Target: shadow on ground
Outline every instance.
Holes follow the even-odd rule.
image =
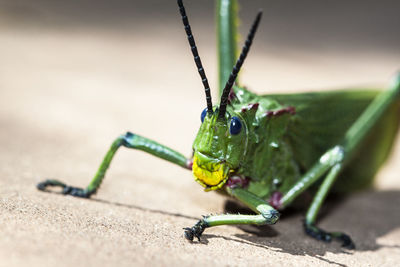
[[[375,251],[384,247],[388,247],[400,250],[400,244],[392,245],[387,245],[377,242],[379,238],[400,227],[400,216],[398,212],[398,203],[400,203],[400,191],[368,191],[345,197],[333,197],[328,200],[321,213],[319,225],[326,230],[337,231],[342,230],[351,236],[356,245],[356,251]],[[327,252],[353,254],[352,250],[343,249],[338,242],[326,243],[312,239],[304,234],[302,225],[305,209],[289,209],[282,212],[281,220],[275,226],[233,226],[242,230],[243,232],[232,236],[208,234],[206,229],[198,245],[208,245],[211,239],[221,239],[266,249],[270,251],[295,255],[306,255],[317,258],[330,264],[341,266],[346,266],[323,258]],[[168,212],[155,209],[150,209],[134,205],[93,198],[89,200],[111,205],[142,210],[163,215],[179,217],[195,221],[201,217],[197,218],[179,213]],[[251,214],[251,211],[231,200],[226,200],[224,209],[226,213],[234,213]]]
[[[334,231],[343,230],[351,235],[356,244],[356,251],[374,251],[384,247],[390,247],[400,250],[400,245],[385,245],[378,242],[379,238],[394,230],[400,226],[400,220],[398,210],[398,203],[400,203],[400,191],[371,191],[344,198],[335,197],[329,200],[322,212],[319,220],[325,229]],[[303,233],[302,226],[302,221],[304,217],[304,210],[294,209],[283,211],[280,222],[273,226],[235,226],[246,232],[242,234],[235,234],[234,237],[208,234],[204,233],[201,243],[206,244],[213,238],[218,238],[249,245],[294,255],[306,255],[315,257],[330,264],[335,264],[341,266],[345,265],[322,258],[327,252],[352,254],[353,250],[348,250],[341,248],[339,243],[335,242],[329,243],[324,243],[320,241],[314,240]],[[225,205],[225,211],[229,213],[236,213],[251,214],[251,211],[239,205],[235,202],[228,200]],[[299,239],[299,235],[303,237]]]
[[[394,230],[400,226],[400,216],[398,212],[398,206],[400,202],[400,191],[370,191],[344,198],[334,197],[330,199],[323,210],[321,211],[320,222],[326,230],[342,230],[351,235],[356,244],[356,251],[374,251],[384,247],[400,248],[400,244],[391,246],[380,244],[376,241],[381,237]],[[233,226],[239,228],[245,233],[233,235],[236,237],[207,234],[207,230],[202,237],[201,244],[208,244],[209,239],[218,238],[251,245],[268,249],[274,249],[278,252],[287,253],[294,255],[308,255],[317,257],[325,255],[326,252],[339,253],[352,253],[352,251],[341,248],[339,243],[335,242],[329,243],[325,243],[309,238],[303,233],[302,222],[305,211],[300,209],[290,209],[282,212],[281,220],[275,226],[255,226],[251,225],[241,226]],[[167,212],[160,210],[144,208],[134,205],[120,203],[99,199],[90,199],[109,205],[113,205],[142,210],[169,216],[175,216],[193,220],[197,220],[198,218],[178,213]],[[225,204],[225,212],[232,213],[236,213],[251,214],[251,211],[231,200],[227,200]],[[301,235],[305,238],[300,242],[294,243],[291,239],[297,235]],[[296,240],[300,240],[297,236]]]
[[[326,230],[338,231],[342,230],[349,234],[355,242],[357,251],[374,251],[384,247],[388,247],[400,249],[400,245],[386,245],[376,242],[379,238],[400,227],[400,215],[398,212],[398,206],[400,202],[400,191],[370,191],[343,198],[335,197],[329,200],[322,212],[319,221]],[[277,251],[296,255],[324,256],[326,252],[339,253],[352,253],[352,250],[346,250],[341,248],[339,243],[334,242],[330,243],[325,243],[311,239],[304,234],[302,230],[302,222],[305,211],[297,209],[282,211],[281,219],[275,226],[237,226],[245,232],[244,234],[236,234],[234,238],[209,235],[205,234],[203,239],[220,238],[227,239],[237,242],[249,244],[267,249],[276,248]],[[225,211],[231,213],[238,213],[251,214],[251,211],[244,208],[232,201],[227,201],[225,205]],[[290,239],[295,235],[304,235],[303,241],[295,244]]]

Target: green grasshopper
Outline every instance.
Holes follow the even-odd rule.
[[[185,228],[185,237],[192,241],[195,237],[199,239],[206,228],[221,225],[253,224],[258,225],[275,224],[280,216],[279,212],[291,204],[305,191],[314,192],[315,196],[306,214],[304,225],[305,232],[312,237],[327,242],[336,239],[342,242],[342,246],[354,249],[354,243],[348,235],[340,232],[329,232],[318,228],[315,224],[319,210],[329,192],[347,193],[369,186],[376,172],[388,156],[399,125],[400,97],[400,74],[395,80],[391,88],[383,92],[371,90],[346,90],[314,93],[257,95],[247,90],[236,81],[237,76],[250,48],[262,14],[258,12],[238,59],[236,46],[237,32],[237,0],[218,0],[217,4],[220,105],[213,106],[209,86],[182,1],[178,0],[179,9],[194,59],[205,90],[207,106],[201,114],[201,125],[193,144],[193,155],[189,159],[174,150],[142,136],[128,132],[118,137],[112,144],[93,179],[85,189],[69,186],[57,180],[47,180],[37,185],[38,189],[45,190],[49,186],[57,186],[62,188],[62,193],[78,197],[88,198],[97,192],[116,152],[121,146],[141,150],[192,171],[195,179],[207,191],[215,190],[226,193],[235,198],[255,212],[257,215],[227,214],[203,216],[193,227]]]

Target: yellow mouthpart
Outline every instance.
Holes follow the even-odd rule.
[[[204,187],[205,187],[205,191],[215,190],[220,188],[224,185],[228,178],[229,168],[226,164],[217,163],[209,162],[201,162],[195,154],[193,158],[193,163],[192,170],[196,181]]]

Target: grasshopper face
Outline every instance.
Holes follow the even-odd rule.
[[[221,188],[228,179],[230,175],[239,169],[241,160],[244,156],[247,144],[247,128],[244,121],[240,117],[240,115],[233,112],[226,112],[224,118],[218,117],[218,108],[216,108],[212,114],[207,114],[206,109],[202,114],[202,124],[193,145],[194,154],[192,170],[196,181],[205,187],[205,191],[215,190]]]
[[[204,187],[206,191],[218,189],[222,187],[229,178],[229,174],[238,170],[240,166],[239,165],[245,154],[248,139],[247,128],[240,116],[227,110],[231,90],[242,65],[248,53],[261,18],[262,12],[258,13],[254,21],[240,55],[229,76],[223,79],[227,79],[226,83],[222,90],[220,103],[218,108],[213,108],[211,97],[211,91],[196,45],[186,12],[182,2],[182,0],[178,0],[178,4],[183,23],[193,57],[203,85],[206,97],[207,106],[206,110],[202,112],[202,124],[193,145],[194,152],[192,169],[196,180]]]

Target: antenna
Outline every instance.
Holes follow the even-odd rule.
[[[182,19],[183,24],[187,35],[188,41],[190,45],[193,56],[204,87],[206,96],[207,106],[207,112],[208,114],[212,114],[213,112],[211,94],[210,89],[206,75],[199,55],[197,49],[194,38],[192,34],[191,28],[189,24],[188,18],[185,11],[182,0],[177,0],[177,2]]]
[[[219,110],[218,118],[224,118],[228,101],[228,97],[234,82],[247,55],[251,46],[254,37],[262,15],[262,11],[259,11],[253,23],[244,45],[242,49],[241,53],[232,71],[221,96],[221,100]]]

